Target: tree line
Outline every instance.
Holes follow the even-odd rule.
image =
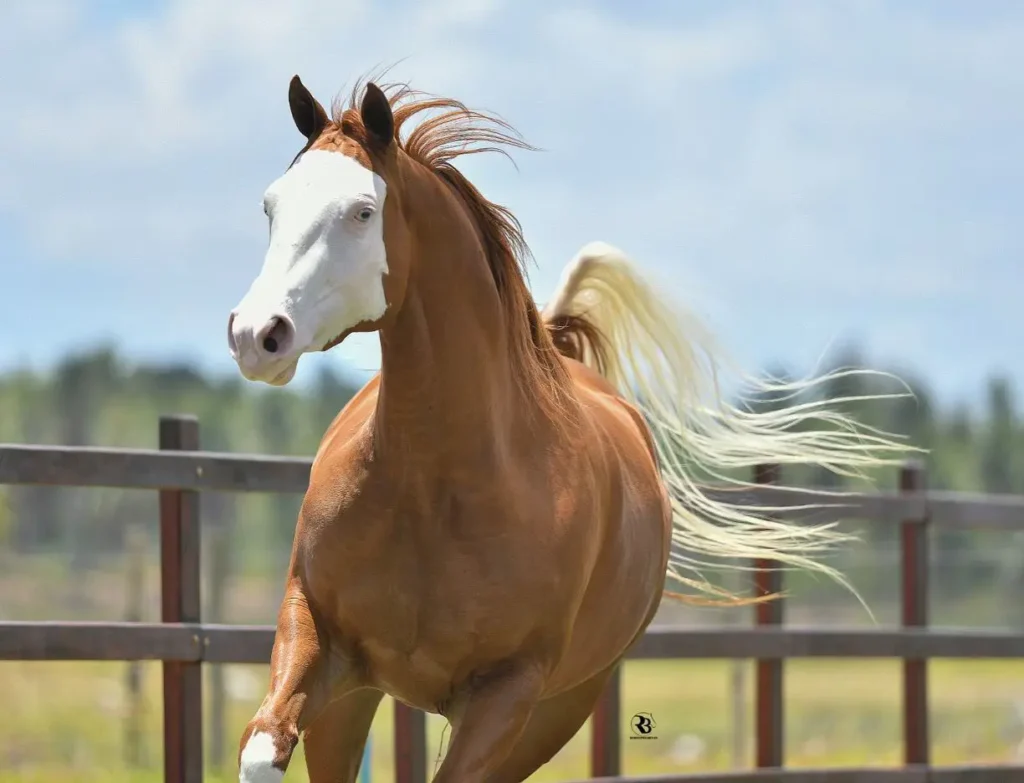
[[[236,376],[215,378],[188,364],[132,363],[110,347],[69,355],[47,374],[17,369],[0,375],[0,442],[156,448],[158,417],[164,413],[189,413],[198,415],[203,449],[311,456],[328,424],[356,390],[356,383],[325,367],[308,389],[274,389],[251,384]],[[926,458],[929,488],[1024,494],[1024,433],[1010,381],[999,376],[978,380],[986,385],[985,405],[974,412],[963,405],[939,406],[925,379],[897,370],[913,391],[913,397],[850,403],[850,412],[866,423],[906,436],[910,443],[929,449]],[[122,550],[127,521],[152,517],[152,498],[145,492],[7,487],[0,508],[0,547],[19,552],[65,551],[74,559],[94,558]],[[233,524],[243,507],[247,525],[262,532],[259,549],[287,553],[300,498],[288,496],[236,496],[207,493],[202,498],[205,525]],[[831,381],[821,392],[828,396],[861,396],[900,389],[893,382],[871,377],[848,376]],[[794,470],[786,483],[837,485],[843,483],[825,473]],[[851,349],[836,359],[835,366],[858,368],[868,364]],[[878,485],[892,487],[896,472],[876,476]],[[89,502],[75,501],[76,493],[90,492]],[[774,367],[772,375],[785,377],[785,371]]]

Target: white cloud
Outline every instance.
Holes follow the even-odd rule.
[[[766,352],[814,356],[823,343],[794,325],[804,310],[828,332],[860,332],[871,343],[885,343],[886,312],[925,298],[975,301],[1000,328],[1024,330],[1024,316],[992,293],[989,279],[1021,272],[1015,260],[1024,246],[1015,226],[1024,187],[1024,164],[1014,151],[1024,128],[1024,8],[1003,6],[1001,13],[889,2],[739,3],[696,10],[680,4],[650,15],[616,6],[457,0],[378,4],[345,0],[169,0],[156,8],[104,21],[84,2],[8,3],[0,13],[0,67],[9,77],[0,86],[6,120],[0,127],[0,210],[37,261],[53,271],[86,266],[123,287],[125,298],[145,299],[147,321],[128,331],[140,348],[159,349],[168,330],[206,357],[221,356],[222,316],[247,285],[260,259],[265,229],[257,203],[263,188],[299,147],[285,103],[287,80],[296,71],[325,103],[363,71],[400,61],[393,73],[428,91],[449,94],[506,116],[547,153],[518,153],[519,174],[502,161],[467,161],[464,167],[489,195],[514,207],[540,262],[533,284],[543,299],[563,264],[581,243],[598,237],[619,243],[726,330],[739,352],[767,359]],[[926,363],[939,355],[943,320],[934,307],[921,309],[915,345]],[[86,291],[74,306],[101,331],[115,321],[89,307]],[[777,347],[751,326],[775,322]],[[188,299],[195,309],[185,323],[173,303]]]

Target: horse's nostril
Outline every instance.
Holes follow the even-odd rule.
[[[256,340],[265,353],[273,355],[279,353],[284,353],[288,351],[293,337],[293,328],[290,321],[286,317],[274,316],[256,336]]]

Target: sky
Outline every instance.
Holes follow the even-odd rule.
[[[983,399],[987,376],[1004,373],[1024,390],[1024,141],[1024,2],[928,0],[536,2],[524,0],[288,0],[34,0],[0,5],[0,315],[0,368],[49,368],[68,352],[112,343],[134,360],[193,360],[214,373],[237,374],[226,349],[226,318],[260,268],[267,238],[261,195],[302,146],[287,109],[287,82],[296,72],[325,105],[367,71],[391,64],[390,78],[500,114],[543,151],[465,160],[460,166],[489,198],[510,207],[521,221],[536,261],[529,280],[539,302],[550,296],[563,266],[585,242],[601,239],[621,247],[667,294],[701,314],[736,358],[751,370],[780,365],[804,374],[828,351],[856,344],[872,364],[924,377],[946,404]],[[367,335],[303,360],[297,383],[307,381],[319,366],[366,374],[380,362],[376,339]]]

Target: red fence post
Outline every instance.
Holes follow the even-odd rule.
[[[200,623],[200,529],[198,492],[183,490],[159,490],[161,585],[161,621],[167,623]],[[197,662],[171,662],[163,662],[164,783],[203,783],[203,749],[201,664]],[[190,416],[164,416],[159,421],[159,449],[195,451],[199,449],[199,431],[197,418]]]
[[[755,733],[756,751],[755,760],[757,768],[776,768],[784,766],[783,660],[779,659],[757,659],[756,664],[755,707]],[[754,561],[754,591],[755,597],[782,592],[782,573],[777,562],[759,558]],[[758,627],[778,626],[783,624],[783,605],[781,597],[755,605],[755,622]],[[757,465],[754,470],[754,481],[759,484],[777,484],[780,480],[780,467],[776,465]]]
[[[616,777],[621,775],[621,663],[615,667],[591,716],[590,771],[590,777]]]
[[[926,506],[920,516],[905,519],[901,525],[901,580],[902,604],[901,621],[904,628],[922,628],[928,625],[928,514]],[[903,711],[904,757],[906,765],[926,765],[930,764],[929,741],[929,720],[926,659],[903,659]],[[900,470],[899,487],[901,494],[911,496],[922,496],[926,487],[924,467],[918,463],[908,463]]]
[[[426,727],[425,714],[420,710],[412,708],[397,700],[394,700],[394,735],[395,783],[426,783],[427,777]]]

